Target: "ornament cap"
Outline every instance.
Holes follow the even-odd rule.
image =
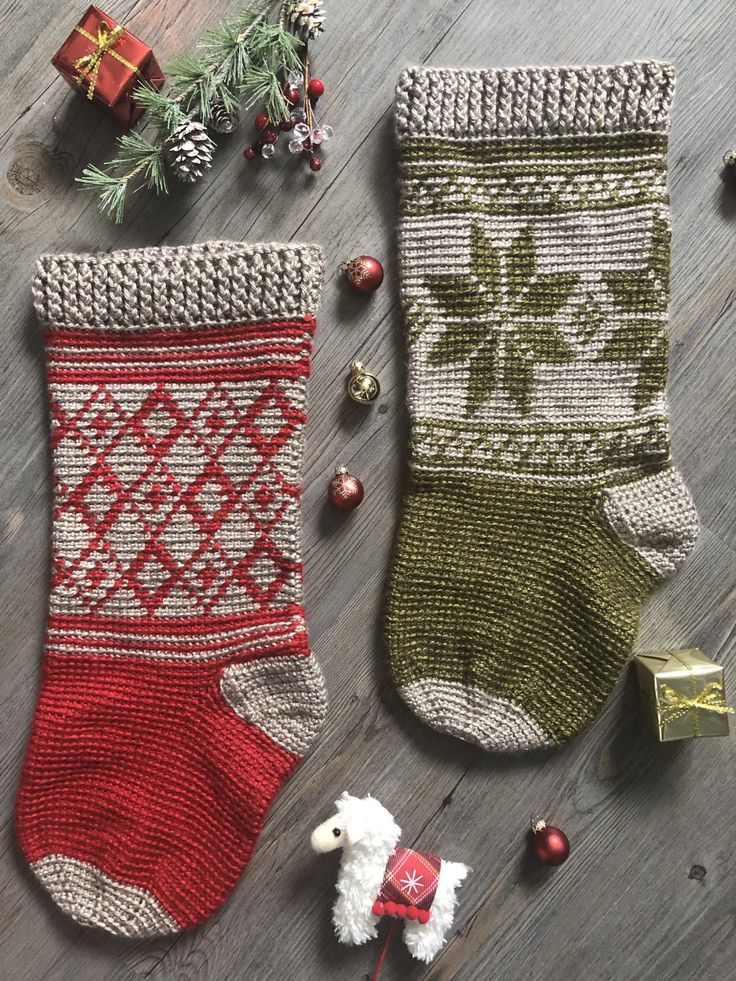
[[[540,819],[534,819],[532,823],[530,835],[532,849],[540,861],[549,866],[559,866],[567,860],[570,852],[570,843],[565,833],[560,828],[555,827]]]

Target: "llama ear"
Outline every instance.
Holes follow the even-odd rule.
[[[346,841],[349,846],[353,846],[365,837],[367,830],[363,821],[355,816],[351,816],[346,824],[345,831]]]

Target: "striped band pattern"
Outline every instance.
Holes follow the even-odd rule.
[[[325,683],[309,647],[303,602],[300,507],[307,382],[321,277],[321,259],[315,246],[246,245],[226,242],[179,248],[143,249],[98,256],[44,256],[39,261],[33,296],[45,331],[54,481],[52,573],[43,680],[18,800],[18,833],[23,852],[57,904],[81,923],[133,938],[175,932],[204,920],[225,901],[249,859],[273,797],[316,739],[326,711]]]
[[[412,478],[398,538],[388,615],[389,660],[395,681],[414,712],[431,724],[491,749],[518,750],[561,743],[593,719],[615,682],[634,639],[640,606],[658,579],[675,571],[694,545],[698,523],[689,494],[671,465],[666,398],[670,231],[666,151],[674,72],[668,64],[642,62],[615,66],[467,71],[413,67],[401,75],[395,97],[401,160],[400,252],[402,297],[407,321]]]

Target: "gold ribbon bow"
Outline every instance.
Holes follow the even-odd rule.
[[[661,685],[660,704],[661,708],[660,719],[662,725],[668,725],[691,710],[698,710],[714,712],[721,714],[733,714],[736,710],[726,705],[722,686],[720,682],[715,681],[706,685],[699,693],[689,697],[682,695],[665,683]]]
[[[125,33],[125,28],[119,24],[112,31],[106,21],[101,21],[98,26],[98,32],[96,37],[80,26],[76,26],[75,30],[96,45],[95,49],[91,52],[78,58],[74,63],[74,68],[80,73],[77,81],[80,85],[88,77],[87,100],[93,99],[102,60],[105,55],[109,54],[136,74],[140,76],[138,68],[124,57],[114,50],[114,46]]]

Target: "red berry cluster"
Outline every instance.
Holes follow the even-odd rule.
[[[279,131],[289,131],[293,129],[294,123],[291,119],[283,121],[279,123],[272,123],[265,112],[260,112],[255,119],[255,125],[260,134],[259,138],[251,145],[244,150],[244,155],[246,159],[252,159],[257,153],[261,152],[265,145],[272,145],[276,143],[279,137]]]
[[[274,151],[264,151],[264,147],[273,146],[278,140],[281,132],[291,132],[298,123],[307,128],[302,119],[314,124],[313,112],[317,102],[325,90],[324,83],[318,78],[311,78],[307,86],[304,110],[301,114],[301,120],[293,110],[297,110],[301,101],[301,95],[299,89],[291,85],[288,81],[283,83],[282,90],[284,98],[292,111],[291,117],[279,123],[273,122],[265,111],[261,111],[255,118],[255,125],[260,137],[244,150],[244,157],[250,161],[259,153],[269,158]],[[312,136],[314,129],[312,124],[308,137],[301,139],[301,150],[296,142],[296,151],[307,157],[312,171],[320,171],[323,162],[317,154]]]

